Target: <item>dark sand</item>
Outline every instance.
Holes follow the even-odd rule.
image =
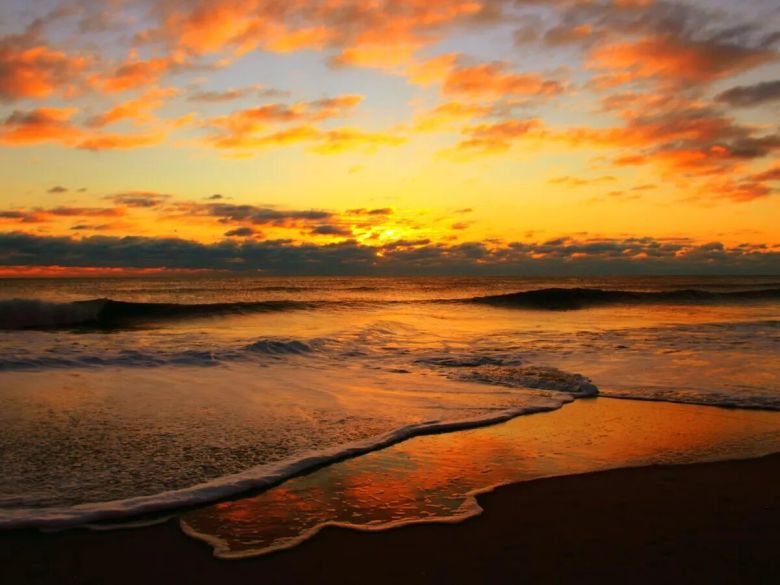
[[[503,487],[478,499],[486,511],[480,516],[455,525],[416,525],[373,534],[331,527],[294,549],[252,559],[225,561],[212,558],[210,548],[181,534],[176,521],[147,528],[110,532],[70,531],[52,534],[22,531],[0,533],[0,583],[15,583],[433,583],[765,583],[780,582],[780,453],[760,459],[691,465],[625,469],[540,480]]]

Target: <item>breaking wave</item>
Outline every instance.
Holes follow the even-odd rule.
[[[0,300],[0,329],[43,329],[77,327],[115,328],[133,326],[155,321],[287,311],[313,308],[321,303],[287,300],[250,302],[192,304],[127,302],[108,299],[98,299],[65,303],[58,303],[29,299]]]
[[[359,301],[329,300],[304,301],[300,300],[275,300],[195,304],[173,303],[133,302],[105,299],[98,299],[60,303],[31,299],[0,300],[0,329],[46,329],[88,327],[111,329],[138,326],[164,321],[312,309],[324,306],[342,306],[348,308],[363,304]],[[408,301],[413,303],[464,302],[537,310],[573,310],[605,305],[624,304],[678,304],[731,303],[780,300],[780,288],[719,292],[691,289],[664,291],[637,291],[590,288],[546,288],[498,295],[480,296],[454,301],[450,299]],[[392,304],[404,301],[375,301],[381,304]]]
[[[611,290],[595,288],[546,288],[506,294],[476,297],[467,300],[467,302],[488,304],[496,306],[543,310],[574,310],[597,306],[621,304],[675,304],[734,303],[756,301],[780,301],[780,288],[723,292],[714,292],[696,289],[687,289],[667,291],[643,291]]]

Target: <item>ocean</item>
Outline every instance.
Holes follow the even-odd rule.
[[[256,490],[337,460],[382,449],[417,435],[450,432],[559,408],[594,396],[780,411],[780,277],[526,278],[285,278],[203,275],[183,277],[8,279],[0,281],[0,515],[0,528],[29,526],[50,528],[126,518],[212,502]]]

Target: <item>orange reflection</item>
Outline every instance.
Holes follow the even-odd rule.
[[[341,462],[247,499],[222,503],[185,514],[181,519],[186,532],[209,541],[221,557],[248,556],[295,544],[325,524],[342,524],[364,529],[374,529],[417,521],[452,520],[478,512],[471,495],[495,485],[553,475],[569,474],[639,464],[687,462],[763,454],[780,448],[780,412],[735,411],[689,405],[599,399],[578,401],[555,412],[517,418],[505,424],[456,433],[418,437],[384,450]]]

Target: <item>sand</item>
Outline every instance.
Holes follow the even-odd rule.
[[[0,533],[0,583],[21,583],[515,583],[771,583],[780,579],[780,453],[758,459],[676,466],[652,466],[536,480],[502,487],[478,498],[485,513],[459,524],[419,525],[372,533],[328,527],[316,537],[293,549],[251,559],[227,561],[212,558],[210,548],[181,534],[175,519],[164,524],[139,529],[108,532],[77,530],[48,534],[25,530]]]

